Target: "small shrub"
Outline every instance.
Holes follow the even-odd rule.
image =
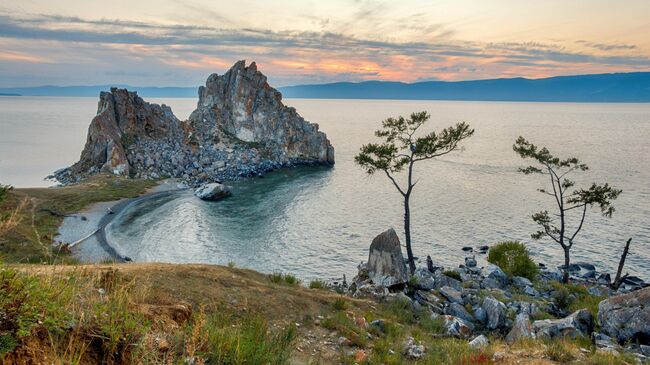
[[[296,336],[296,329],[292,326],[276,331],[270,329],[268,322],[259,316],[248,316],[238,321],[234,321],[217,314],[209,315],[204,325],[206,334],[205,347],[207,352],[203,355],[210,364],[269,364],[280,365],[288,363],[291,351],[291,346]]]
[[[347,309],[348,304],[346,300],[342,298],[338,297],[340,298],[336,298],[332,304],[332,307],[336,310],[341,311]]]
[[[276,272],[269,274],[268,276],[271,282],[274,283],[278,284],[282,282],[283,281],[283,277],[282,273]]]
[[[451,270],[447,270],[443,272],[444,275],[460,281],[461,279],[460,273],[459,273],[456,271]]]
[[[383,309],[385,316],[392,318],[399,323],[407,324],[411,324],[415,322],[415,315],[412,304],[410,300],[406,298],[396,298],[384,304]]]
[[[0,184],[0,202],[4,201],[8,195],[9,193],[13,188],[12,186],[8,185],[4,185]]]
[[[230,268],[234,268],[236,265],[234,261],[229,261],[227,264],[228,267]]]
[[[561,363],[568,363],[575,359],[571,346],[564,340],[555,340],[547,342],[546,346],[545,355],[549,357],[553,361]]]
[[[332,316],[325,319],[322,323],[322,327],[332,330],[336,330],[342,336],[347,338],[351,343],[353,345],[361,347],[366,347],[368,344],[367,332],[363,328],[359,328],[354,321],[343,312],[337,312]]]
[[[489,249],[488,262],[489,262],[498,266],[507,274],[511,276],[519,276],[527,278],[532,281],[535,280],[539,272],[539,268],[530,257],[527,248],[523,243],[515,241],[505,241],[497,244]]]
[[[284,281],[286,284],[293,285],[297,285],[301,282],[300,281],[295,275],[291,274],[285,274],[284,277]]]
[[[311,282],[310,280],[309,287],[311,289],[323,289],[327,287],[326,283],[324,281],[318,280],[312,280]]]

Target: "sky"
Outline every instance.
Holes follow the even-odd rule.
[[[536,78],[563,75],[639,71],[650,71],[650,0],[401,0],[397,1],[351,0],[273,0],[259,1],[237,0],[113,0],[109,1],[79,0],[1,0],[0,5],[0,87],[68,85],[126,84],[140,86],[194,86],[202,84],[210,73],[223,73],[238,60],[256,61],[259,70],[267,75],[271,84],[277,86],[345,81],[384,80],[411,82],[430,80],[467,80],[512,77]]]

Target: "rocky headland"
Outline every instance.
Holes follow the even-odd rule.
[[[90,124],[86,143],[79,161],[70,167],[56,171],[52,177],[64,184],[76,183],[88,176],[100,173],[151,179],[170,177],[178,178],[193,186],[208,182],[231,180],[256,176],[281,167],[318,164],[329,165],[334,163],[334,149],[324,133],[319,131],[318,125],[304,120],[295,109],[282,104],[282,94],[268,84],[266,76],[259,72],[254,62],[247,66],[244,61],[238,61],[224,75],[212,74],[198,91],[199,97],[197,107],[186,121],[180,121],[168,106],[148,103],[136,94],[125,89],[112,88],[110,92],[101,92],[97,113]]]

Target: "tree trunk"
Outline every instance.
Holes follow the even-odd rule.
[[[629,238],[627,241],[620,260],[618,267],[616,276],[613,283],[614,289],[618,289],[620,285],[622,272],[624,267],[629,248],[632,238]]]
[[[564,268],[563,279],[563,283],[568,283],[569,281],[569,275],[570,255],[569,247],[564,247],[564,253],[565,259]]]
[[[410,196],[407,194],[404,198],[404,206],[405,210],[404,217],[404,227],[406,242],[407,259],[408,261],[410,271],[412,275],[414,274],[416,269],[415,264],[411,243],[410,224],[410,213],[409,200]]]

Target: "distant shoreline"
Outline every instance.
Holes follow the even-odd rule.
[[[626,73],[596,74],[552,77],[536,79],[518,78],[506,78],[460,81],[424,81],[411,83],[388,81],[337,82],[322,84],[308,84],[278,87],[284,98],[305,99],[368,100],[411,100],[513,102],[559,102],[582,103],[650,103],[650,72],[632,72]],[[109,90],[113,87],[124,88],[138,93],[143,98],[198,98],[197,87],[166,87],[138,86],[119,84],[104,84],[106,85],[72,86],[0,87],[0,94],[18,94],[25,96],[97,97],[100,92]]]

